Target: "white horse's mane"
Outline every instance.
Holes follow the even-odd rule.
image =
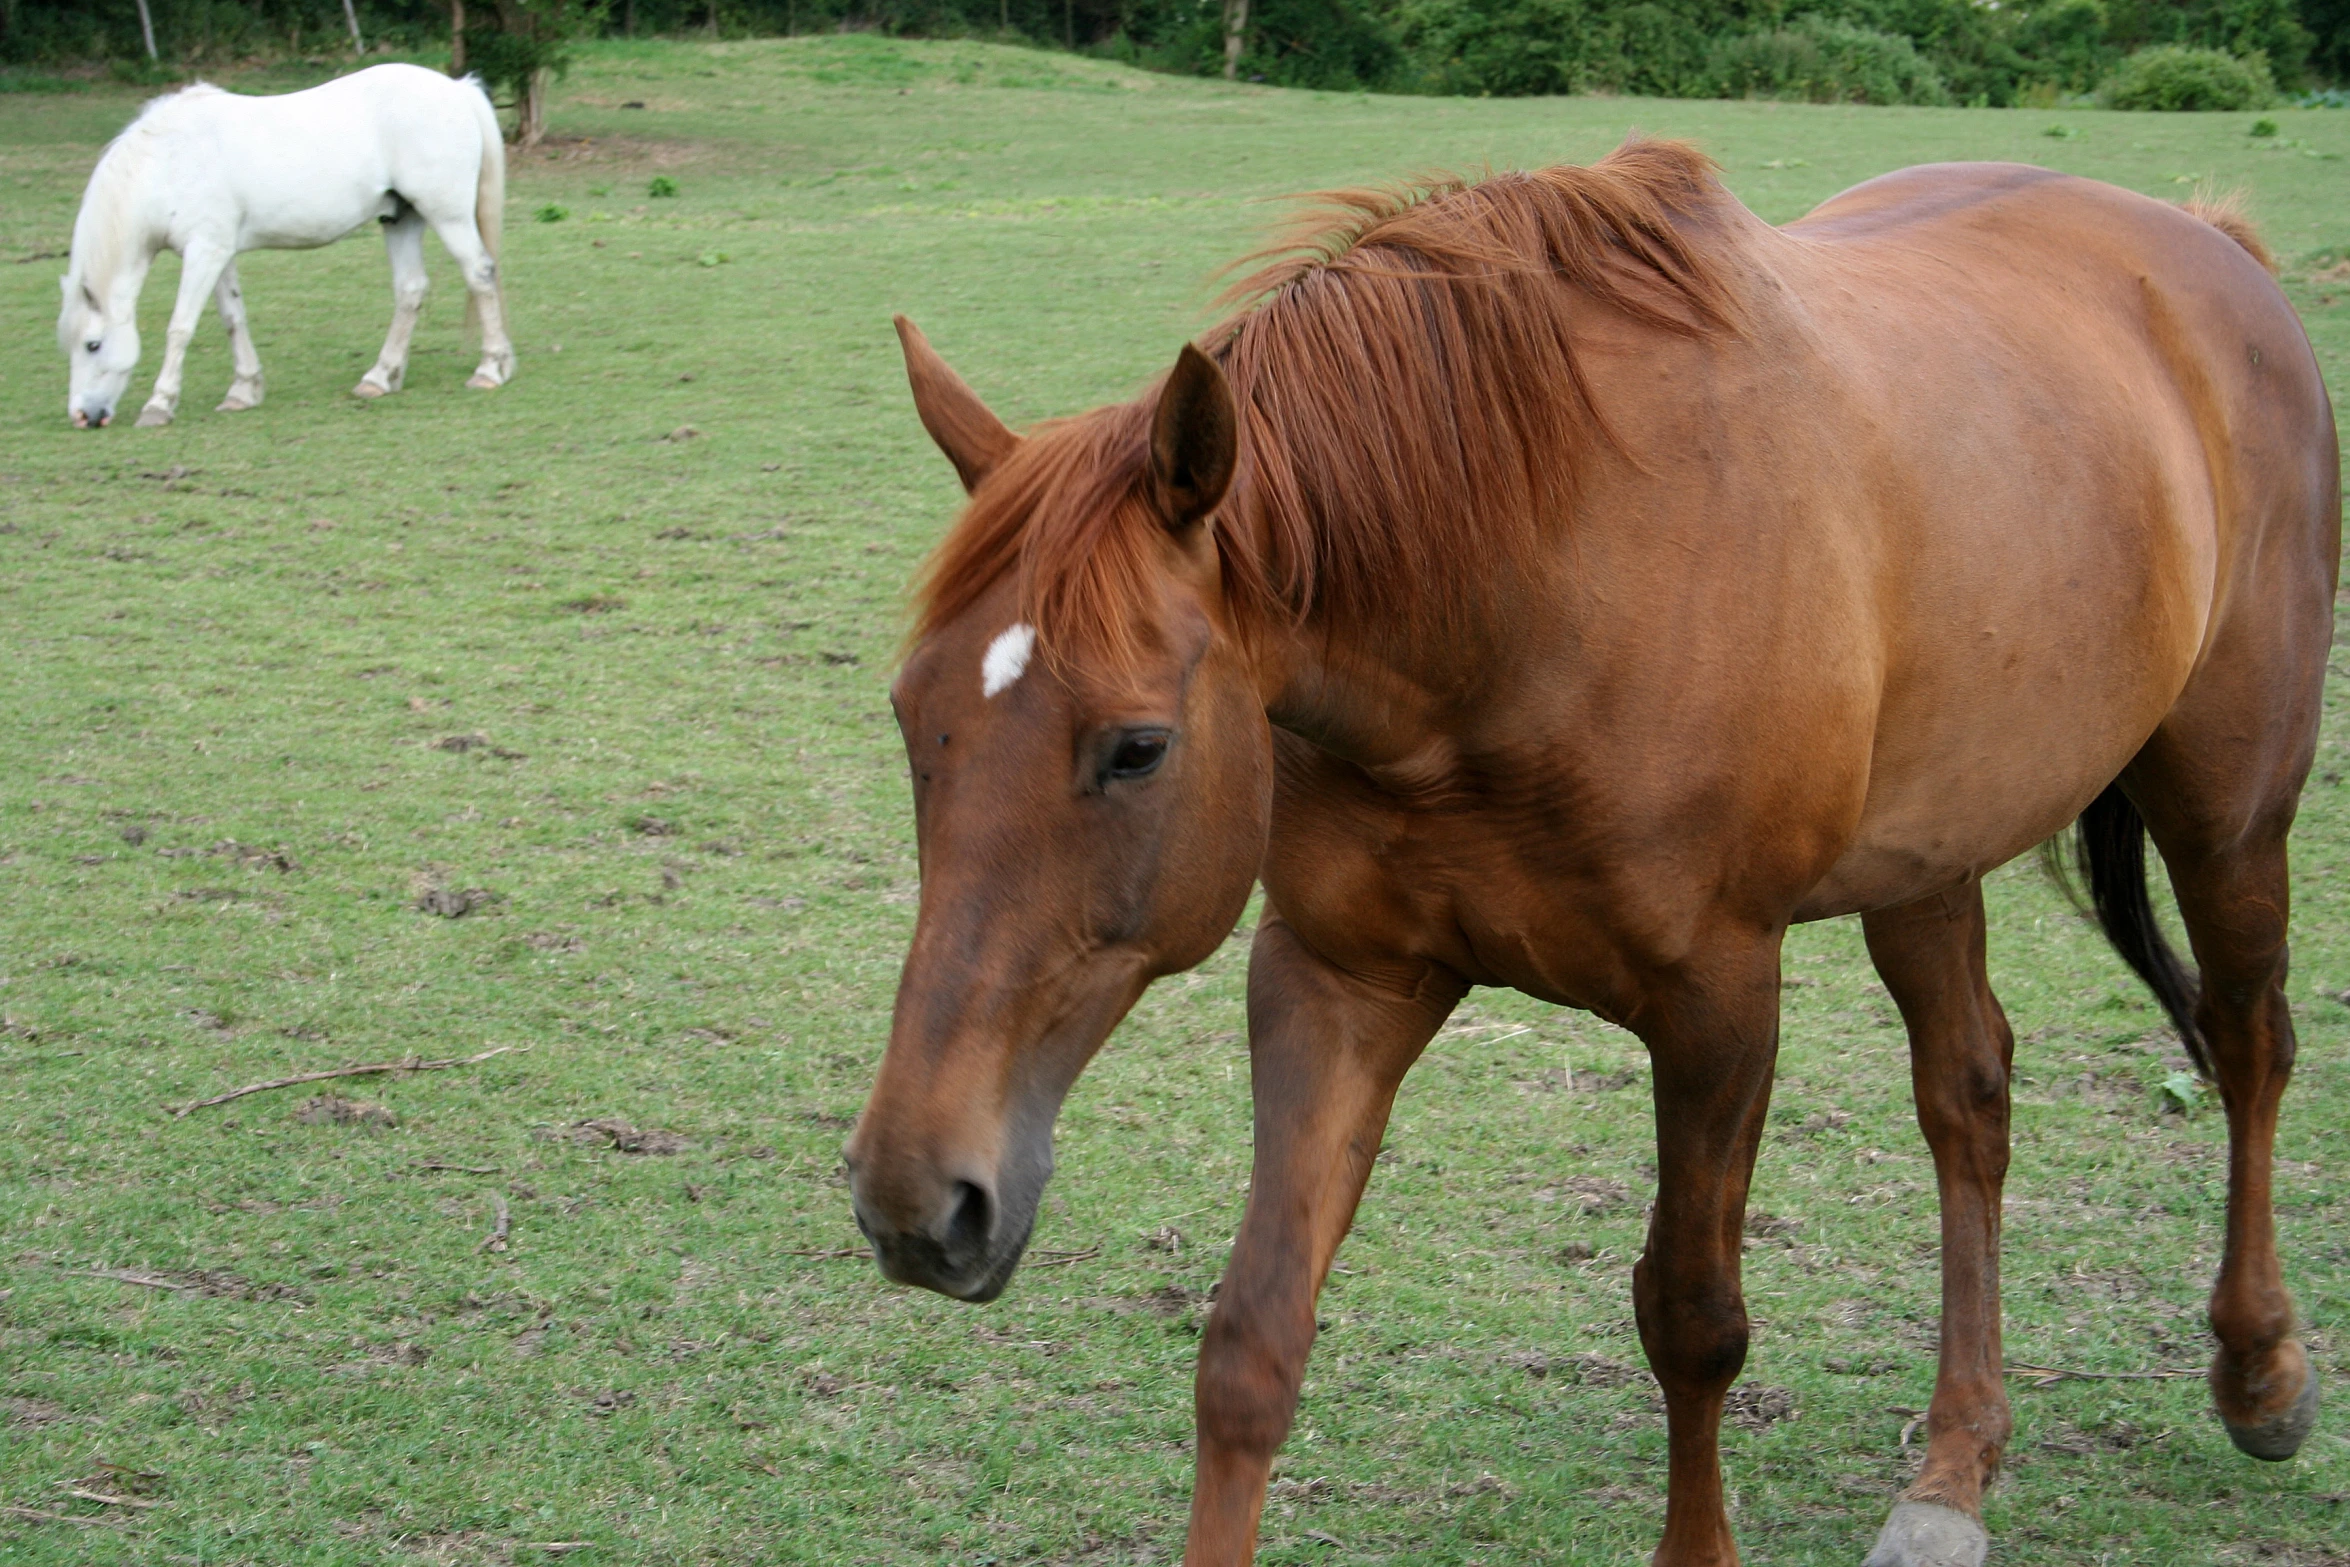
[[[200,81],[148,101],[133,121],[109,143],[95,168],[75,232],[65,282],[67,293],[87,289],[104,309],[107,301],[96,292],[110,284],[120,267],[135,209],[129,198],[163,134],[172,129],[179,112],[195,102],[226,95],[219,87]]]

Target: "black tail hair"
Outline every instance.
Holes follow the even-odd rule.
[[[2088,885],[2088,905],[2082,912],[2093,915],[2114,949],[2151,990],[2174,1027],[2196,1068],[2207,1080],[2214,1076],[2209,1054],[2194,1018],[2199,989],[2198,975],[2184,963],[2163,934],[2150,899],[2147,882],[2144,820],[2118,784],[2108,785],[2082,813],[2075,825],[2074,853],[2078,874]],[[2083,901],[2051,839],[2044,861],[2077,907]]]

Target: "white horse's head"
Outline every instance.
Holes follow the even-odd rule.
[[[121,321],[110,321],[107,307],[90,285],[71,274],[61,280],[64,297],[58,324],[59,341],[69,360],[68,415],[76,427],[97,428],[109,423],[131,380],[141,352],[135,315],[127,313]]]

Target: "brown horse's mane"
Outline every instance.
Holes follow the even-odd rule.
[[[1655,328],[1689,336],[1735,327],[1737,311],[1727,275],[1681,226],[1723,196],[1707,157],[1678,142],[1634,139],[1597,164],[1325,193],[1286,240],[1248,260],[1263,264],[1226,296],[1241,307],[1205,339],[1227,374],[1241,413],[1241,468],[1216,523],[1229,614],[1243,635],[1314,613],[1375,625],[1387,636],[1442,635],[1485,584],[1527,561],[1572,512],[1578,456],[1615,439],[1590,394],[1570,328],[1594,302]],[[1009,571],[1048,656],[1077,650],[1127,665],[1155,577],[1146,471],[1155,385],[1136,401],[1041,425],[980,486],[918,585],[916,641],[953,619]]]

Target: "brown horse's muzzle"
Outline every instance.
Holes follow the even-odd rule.
[[[893,1282],[924,1287],[961,1300],[982,1304],[1000,1295],[1022,1259],[1052,1162],[1049,1118],[1036,1135],[1010,1134],[993,1170],[977,1159],[935,1159],[859,1129],[844,1152],[857,1226],[872,1245],[878,1267]]]

